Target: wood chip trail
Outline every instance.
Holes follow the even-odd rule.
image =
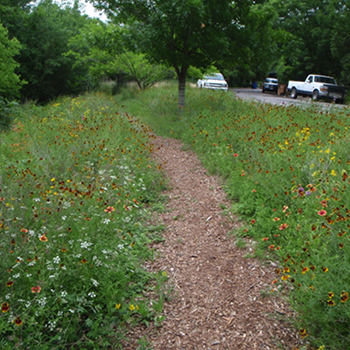
[[[272,267],[262,266],[257,259],[244,257],[250,249],[240,249],[235,246],[233,236],[227,234],[239,225],[233,216],[223,214],[223,206],[230,207],[218,178],[207,174],[194,152],[182,150],[182,145],[178,140],[155,137],[154,142],[154,156],[157,162],[161,164],[170,185],[166,193],[169,199],[166,205],[166,212],[160,213],[158,219],[167,228],[163,233],[165,242],[156,246],[160,255],[152,265],[152,270],[166,270],[174,289],[171,300],[165,303],[164,312],[166,317],[162,327],[147,331],[154,350],[189,349],[219,350],[290,349],[297,348],[300,342],[297,332],[286,323],[270,316],[272,314],[285,315],[290,313],[286,304],[274,297],[263,297],[261,291],[266,289],[276,277]]]

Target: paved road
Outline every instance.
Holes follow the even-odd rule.
[[[236,94],[237,97],[241,99],[247,99],[254,100],[257,102],[268,103],[276,105],[294,105],[306,108],[313,106],[319,106],[323,109],[342,108],[350,108],[350,106],[345,106],[345,105],[329,103],[322,101],[316,102],[312,102],[311,98],[307,97],[298,97],[297,99],[293,99],[287,96],[279,96],[274,93],[262,93],[262,89],[240,88],[234,88],[229,90]]]

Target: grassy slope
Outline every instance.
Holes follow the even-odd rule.
[[[317,108],[317,103],[306,110],[293,107],[252,104],[235,99],[233,95],[187,88],[187,107],[178,113],[176,109],[176,87],[170,86],[159,89],[152,89],[144,93],[135,94],[132,99],[124,100],[126,110],[142,119],[160,135],[178,138],[197,152],[203,163],[210,171],[220,174],[226,181],[226,191],[233,201],[232,210],[241,214],[247,224],[236,235],[253,237],[257,242],[256,256],[269,256],[280,261],[280,268],[276,270],[276,279],[272,281],[271,290],[283,289],[290,291],[290,302],[299,314],[299,319],[295,321],[302,337],[307,338],[314,347],[324,346],[328,349],[346,349],[349,341],[350,311],[348,298],[350,274],[348,268],[350,256],[349,227],[347,221],[350,216],[349,189],[349,112],[336,110],[325,112]],[[122,100],[126,97],[122,93],[118,98]]]

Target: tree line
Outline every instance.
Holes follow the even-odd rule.
[[[141,90],[166,77],[177,77],[179,89],[179,106],[185,106],[185,83],[188,78],[198,78],[206,70],[220,70],[232,86],[246,85],[253,81],[259,81],[272,72],[283,82],[304,78],[311,73],[330,75],[336,78],[339,84],[348,85],[350,80],[350,0],[214,0],[90,0],[94,6],[107,15],[109,21],[105,22],[84,15],[79,0],[73,0],[68,4],[61,6],[52,0],[2,0],[0,6],[0,98],[9,100],[32,101],[45,103],[60,95],[74,95],[97,88],[101,78],[112,79],[120,84],[129,79],[136,81]]]

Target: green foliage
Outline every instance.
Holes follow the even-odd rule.
[[[103,0],[98,2],[100,9],[106,9],[110,17],[115,16],[116,20],[129,26],[133,43],[138,52],[142,52],[153,62],[171,67],[175,70],[178,80],[178,105],[182,108],[185,104],[185,86],[187,73],[190,66],[204,70],[215,62],[228,57],[232,57],[232,53],[237,51],[232,49],[231,45],[244,29],[249,11],[249,1],[234,2],[225,0],[208,1],[196,0],[151,2],[147,1]]]
[[[9,98],[11,99],[18,96],[18,92],[23,82],[20,81],[20,77],[15,73],[15,70],[19,65],[14,58],[19,52],[20,46],[19,42],[14,38],[10,40],[8,37],[8,32],[2,25],[0,20],[0,77],[1,75],[0,84],[0,97]]]
[[[165,66],[159,65],[150,64],[146,59],[145,55],[139,53],[127,52],[123,52],[117,56],[116,64],[121,70],[129,75],[132,80],[136,81],[139,88],[143,90],[152,86],[168,77],[170,72]]]
[[[19,343],[25,349],[102,349],[119,348],[128,324],[160,322],[163,303],[167,293],[164,284],[167,279],[165,272],[149,273],[143,267],[144,260],[153,259],[153,253],[148,247],[154,240],[158,241],[160,228],[153,226],[148,227],[153,203],[159,205],[159,193],[164,188],[161,177],[150,159],[152,148],[151,130],[139,120],[128,116],[112,97],[99,94],[72,99],[65,98],[44,107],[24,106],[23,111],[27,116],[20,122],[16,122],[12,131],[2,135],[0,171],[1,186],[0,197],[0,267],[3,272],[0,278],[0,303],[2,310],[0,317],[1,349],[16,349]]]
[[[343,77],[343,82],[347,83],[350,81],[344,79],[348,74],[348,67],[344,65],[346,58],[349,53],[349,46],[346,39],[347,35],[349,4],[345,2],[334,1],[310,0],[305,1],[293,0],[284,1],[270,0],[264,7],[273,7],[275,14],[273,21],[273,28],[287,34],[283,36],[289,41],[282,40],[279,49],[279,54],[276,58],[275,65],[281,71],[283,80],[293,79],[294,80],[303,80],[309,74],[313,72],[317,72],[338,78]]]
[[[70,40],[70,50],[67,55],[74,56],[77,61],[76,66],[85,66],[93,76],[100,77],[116,77],[116,84],[114,93],[119,92],[122,86],[128,81],[135,81],[140,89],[145,89],[153,85],[169,76],[169,69],[162,65],[151,64],[143,54],[128,50],[129,33],[127,29],[112,24],[106,25],[98,21],[95,21],[88,24],[79,34]]]
[[[75,36],[89,19],[80,14],[79,9],[67,7],[63,9],[51,0],[45,0],[32,7],[30,13],[27,8],[21,9],[6,6],[4,13],[0,12],[0,16],[4,19],[11,38],[16,37],[21,44],[21,49],[16,59],[19,65],[16,71],[27,83],[21,90],[21,100],[37,100],[42,103],[62,94],[76,94],[87,89],[94,83],[89,75],[87,70],[80,67],[74,67],[75,59],[63,55],[68,49],[68,42],[71,37]]]
[[[279,262],[275,278],[271,277],[270,291],[284,290],[298,316],[293,320],[302,337],[307,339],[314,349],[324,345],[326,349],[347,349],[349,342],[350,311],[349,288],[350,235],[348,222],[350,207],[349,113],[347,109],[332,109],[328,112],[318,109],[316,104],[305,110],[292,106],[276,106],[260,104],[252,104],[236,99],[230,94],[224,94],[217,91],[202,91],[190,88],[187,106],[177,119],[173,111],[175,89],[168,85],[167,89],[153,89],[137,96],[131,104],[123,104],[127,110],[140,116],[160,134],[181,139],[197,153],[206,167],[211,171],[221,175],[225,179],[227,195],[236,201],[232,208],[245,219],[246,223],[237,234],[255,240],[255,255],[261,258],[271,257]],[[237,240],[241,247],[243,241]]]
[[[0,131],[9,130],[12,124],[17,113],[18,107],[19,107],[18,103],[14,101],[10,102],[8,100],[4,99],[0,96]]]

